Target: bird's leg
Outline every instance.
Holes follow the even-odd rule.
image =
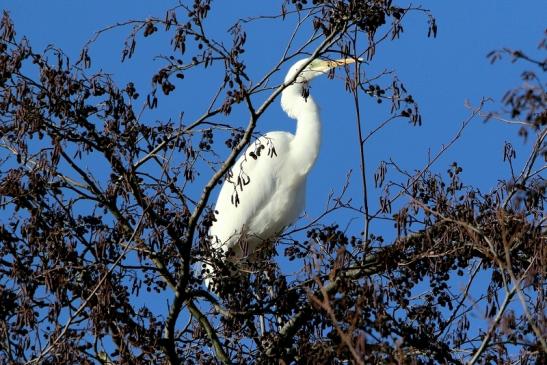
[[[263,314],[262,313],[259,317],[261,331],[261,335],[262,337],[264,336],[266,331],[265,324],[265,319]]]
[[[262,338],[265,334],[266,333],[265,318],[263,314],[260,314],[259,317],[259,322],[261,331],[260,335]],[[263,299],[259,294],[255,292],[254,295],[256,299],[261,305],[262,307]]]
[[[277,331],[278,328],[281,328],[281,319],[280,317],[276,315],[275,317],[276,321],[276,324],[277,328],[275,330]],[[268,290],[271,298],[274,299],[274,293],[273,288],[272,286],[268,286]]]

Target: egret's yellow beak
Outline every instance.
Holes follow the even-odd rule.
[[[331,61],[327,61],[329,68],[329,69],[355,63],[355,62],[360,61],[358,62],[362,61],[360,59],[350,58],[346,58],[344,59],[335,60]]]
[[[317,71],[324,72],[334,68],[343,66],[362,61],[361,59],[349,58],[343,58],[345,59],[331,60],[317,60],[317,62],[314,62],[312,69]]]

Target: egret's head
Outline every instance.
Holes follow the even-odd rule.
[[[297,62],[291,67],[284,81],[287,82],[294,79],[295,75],[298,74],[296,81],[298,83],[305,83],[320,75],[328,73],[331,69],[345,65],[350,64],[355,62],[355,59],[351,58],[345,58],[347,59],[333,60],[314,59],[306,66],[304,66],[308,63],[309,59],[304,59]]]
[[[281,105],[283,110],[287,113],[289,117],[297,119],[299,114],[303,112],[302,105],[303,99],[309,105],[314,103],[308,103],[307,83],[317,76],[327,74],[331,69],[353,63],[357,60],[346,58],[348,59],[330,60],[315,59],[308,63],[309,59],[304,59],[297,62],[291,67],[285,79],[285,83],[292,82],[296,78],[296,82],[285,89],[281,96]]]

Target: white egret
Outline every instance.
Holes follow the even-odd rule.
[[[225,254],[229,249],[234,251],[228,259],[236,263],[245,259],[252,261],[257,255],[262,243],[278,235],[298,218],[305,206],[306,179],[318,156],[321,136],[321,125],[318,107],[308,92],[308,84],[313,78],[327,73],[333,68],[353,63],[355,59],[343,59],[334,61],[317,59],[313,60],[304,68],[309,59],[297,61],[291,68],[285,78],[285,83],[295,80],[292,84],[285,88],[281,95],[281,106],[290,118],[296,119],[297,123],[295,135],[282,131],[269,132],[252,143],[237,161],[231,170],[222,187],[215,207],[216,219],[210,230],[212,249]],[[214,269],[209,265],[204,265],[207,269],[204,274],[206,286],[211,286],[211,280],[215,275]]]

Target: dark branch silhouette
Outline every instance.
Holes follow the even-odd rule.
[[[530,66],[522,75],[523,84],[507,92],[499,105],[488,99],[469,107],[469,116],[418,172],[408,172],[395,161],[383,161],[374,175],[374,186],[383,191],[379,195],[373,190],[365,146],[395,120],[404,120],[418,128],[422,122],[419,106],[393,69],[374,75],[363,71],[383,44],[401,36],[407,13],[423,14],[428,36],[437,36],[437,21],[427,9],[387,0],[281,0],[279,14],[263,14],[238,20],[227,33],[214,37],[207,26],[214,3],[208,0],[194,0],[167,10],[164,16],[127,20],[98,31],[83,48],[78,61],[52,46],[40,53],[31,47],[31,41],[18,35],[8,13],[4,12],[0,24],[0,364],[106,364],[275,363],[440,364],[546,363],[545,272],[547,266],[545,200],[546,124],[545,61],[523,51],[505,48],[487,55],[494,62],[507,57]],[[360,200],[348,197],[349,176],[335,185],[322,214],[298,222],[272,241],[258,261],[245,266],[245,274],[236,275],[233,262],[211,248],[209,229],[214,221],[211,197],[244,149],[259,135],[255,128],[283,90],[295,80],[277,84],[273,80],[298,59],[333,59],[343,57],[365,60],[338,72],[355,104],[355,133],[360,155],[346,157],[360,161]],[[511,178],[499,177],[499,184],[486,191],[467,185],[461,176],[463,167],[456,161],[441,175],[439,161],[468,129],[469,122],[480,119],[515,126],[515,134],[507,140],[523,139],[519,145],[506,142],[502,158]],[[133,82],[118,86],[108,74],[92,72],[96,40],[117,31],[128,32],[121,53],[122,62],[131,62],[147,37],[166,43],[161,68],[151,76],[151,90],[137,90]],[[247,27],[261,23],[295,26],[284,51],[264,74],[252,79],[245,61]],[[219,79],[204,88],[209,104],[195,120],[182,115],[153,122],[146,118],[179,88],[184,89],[186,76],[203,74],[218,70]],[[383,120],[372,122],[358,105],[365,98],[392,106]],[[213,266],[222,283],[215,293],[205,290],[201,266]],[[349,222],[324,223],[341,211],[359,217],[359,228],[345,229]],[[229,118],[236,109],[249,117],[243,128]],[[295,261],[298,271],[288,276],[279,263]],[[371,222],[390,222],[392,229],[377,230]],[[485,111],[486,103],[498,112]],[[526,156],[519,165],[515,156]]]

